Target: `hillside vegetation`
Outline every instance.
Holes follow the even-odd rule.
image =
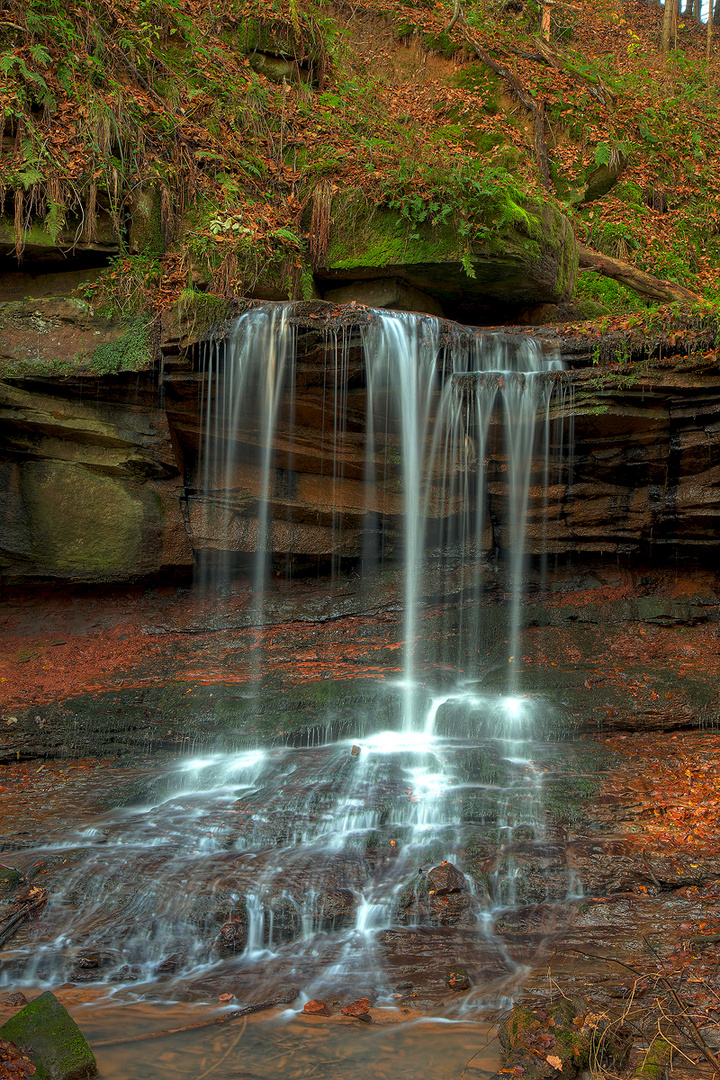
[[[528,220],[528,200],[551,202],[569,217],[580,243],[718,302],[720,295],[720,27],[705,61],[705,26],[681,17],[670,55],[661,54],[662,7],[621,0],[561,0],[548,9],[549,27],[536,0],[469,0],[462,4],[367,0],[360,4],[311,0],[82,0],[7,0],[0,21],[0,96],[4,121],[0,172],[5,250],[12,259],[27,257],[30,243],[54,245],[67,253],[102,242],[113,258],[87,295],[114,310],[163,309],[193,288],[228,295],[311,297],[331,233],[380,206],[411,241],[421,230],[453,223],[467,243],[462,266],[473,277],[472,244],[492,241],[500,225]],[[583,270],[574,294],[590,314],[643,310],[649,301],[608,278]]]

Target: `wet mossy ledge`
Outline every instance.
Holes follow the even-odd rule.
[[[531,305],[567,302],[573,294],[578,262],[575,238],[569,220],[553,203],[514,198],[501,186],[487,192],[486,224],[469,230],[462,218],[438,223],[399,216],[394,209],[369,205],[360,193],[348,193],[333,200],[328,248],[314,269],[324,289],[338,282],[395,277],[439,301],[445,312],[457,315],[469,323],[487,321],[488,311],[520,311]]]

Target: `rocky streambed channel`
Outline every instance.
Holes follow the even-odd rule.
[[[158,755],[122,762],[96,758],[8,763],[2,774],[2,862],[5,866],[1,915],[35,890],[43,890],[46,902],[18,924],[2,949],[2,1020],[40,989],[51,988],[70,1008],[90,1040],[183,1026],[252,1005],[274,1005],[271,1016],[251,1019],[243,1047],[270,1039],[274,1064],[301,1055],[287,1075],[303,1076],[322,1053],[327,1076],[351,1051],[355,1069],[368,1036],[347,1006],[365,997],[371,1024],[402,1023],[443,1058],[443,1031],[427,1017],[451,1019],[460,1071],[517,999],[535,1009],[532,1053],[546,1062],[555,1044],[537,1043],[554,998],[585,1002],[585,1012],[617,1017],[631,996],[651,998],[658,979],[681,976],[683,1001],[713,1048],[720,902],[720,856],[717,845],[720,739],[712,732],[630,733],[526,745],[523,763],[514,763],[493,743],[443,747],[467,773],[458,782],[459,820],[452,822],[456,865],[428,857],[448,843],[448,823],[430,828],[420,844],[401,829],[396,805],[391,830],[379,823],[355,849],[339,848],[334,859],[322,845],[323,787],[296,809],[293,821],[259,796],[258,767],[251,783],[239,783],[240,761],[204,787],[197,778],[218,763]],[[294,790],[320,774],[342,787],[344,769],[363,767],[350,741],[274,752]],[[489,789],[526,792],[529,773],[539,801],[511,831],[503,832]],[[388,762],[365,795],[370,805],[422,798],[394,783]],[[393,906],[384,919],[357,919],[371,882],[384,881]],[[220,1055],[231,1046],[237,1031],[205,1030],[190,1054]],[[178,1065],[178,1040],[193,1043],[189,1033],[165,1040],[168,1071],[137,1071],[125,1075],[188,1075]],[[413,1035],[396,1035],[361,1075],[385,1075],[380,1061]],[[109,1054],[102,1075],[123,1075],[130,1044]],[[477,1064],[492,1072],[500,1063],[498,1045]],[[322,1000],[327,1009],[302,1014],[308,1000]],[[313,840],[289,842],[302,829],[315,831]],[[266,874],[279,849],[284,853],[276,875]],[[413,866],[403,858],[403,844],[413,848]],[[516,768],[515,781],[500,780],[502,771]]]

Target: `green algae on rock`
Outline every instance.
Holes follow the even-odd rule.
[[[575,240],[568,219],[552,204],[527,203],[512,220],[506,219],[504,224],[488,221],[487,236],[469,242],[455,223],[430,224],[425,222],[411,224],[390,208],[373,208],[349,194],[333,206],[333,227],[326,255],[316,270],[317,276],[329,282],[398,276],[414,288],[428,293],[444,305],[463,304],[470,306],[492,300],[509,305],[564,301],[572,294],[577,264]]]
[[[94,1054],[76,1023],[52,993],[48,991],[33,1000],[0,1028],[0,1037],[28,1050],[37,1070],[35,1080],[84,1080],[97,1074],[97,1064]]]

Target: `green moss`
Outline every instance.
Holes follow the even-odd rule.
[[[97,1064],[91,1049],[80,1030],[67,1011],[49,991],[33,1000],[0,1028],[0,1037],[23,1047],[28,1047],[36,1069],[35,1080],[51,1080],[56,1077],[71,1077],[75,1080],[82,1080],[97,1075]]]
[[[235,32],[224,34],[225,40],[233,47],[239,47],[244,53],[263,52],[273,55],[293,58],[297,49],[297,45],[293,40],[291,29],[287,24],[280,21],[273,22],[251,17],[240,19]]]
[[[130,241],[131,249],[134,253],[155,257],[163,255],[166,247],[161,210],[161,201],[158,189],[155,185],[149,185],[141,191],[134,201],[130,234]]]
[[[114,374],[124,371],[135,371],[144,370],[152,365],[153,351],[150,332],[151,328],[149,323],[141,319],[131,319],[125,333],[115,341],[104,343],[97,348],[91,358],[89,366],[90,370],[98,374]]]
[[[450,59],[462,48],[450,35],[445,32],[441,32],[436,34],[426,34],[424,38],[425,45],[429,50],[442,54],[446,59]]]
[[[82,466],[67,462],[31,462],[24,464],[21,475],[23,502],[30,521],[33,539],[34,557],[51,572],[70,573],[74,571],[105,573],[136,568],[144,517],[142,503],[123,483],[113,478],[96,474]]]
[[[182,293],[174,310],[178,320],[180,332],[190,336],[201,335],[212,327],[222,322],[228,316],[228,301],[224,298],[213,294],[192,289],[186,289]]]
[[[16,869],[9,867],[0,866],[0,892],[8,892],[16,888],[23,880],[21,873]]]

